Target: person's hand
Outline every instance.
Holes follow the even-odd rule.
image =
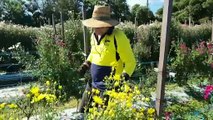
[[[124,81],[128,81],[130,78],[130,76],[126,73],[125,72],[121,74],[121,79],[126,80]]]
[[[91,63],[89,61],[85,61],[78,69],[79,70],[77,70],[79,74],[83,76],[90,67]]]

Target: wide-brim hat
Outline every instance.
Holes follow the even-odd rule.
[[[118,21],[111,18],[111,11],[109,6],[100,6],[96,5],[94,8],[92,15],[92,18],[87,19],[82,21],[83,25],[87,26],[88,27],[95,28],[106,27],[110,27],[118,25],[119,23]]]

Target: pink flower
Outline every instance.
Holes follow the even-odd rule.
[[[213,52],[213,43],[208,43],[207,45],[209,55],[210,54],[212,54]]]
[[[202,55],[203,53],[204,55],[207,50],[207,45],[205,41],[202,41],[199,45],[197,49],[196,50]]]
[[[189,50],[185,43],[181,43],[183,44],[180,44],[180,51],[185,54],[188,53],[188,49]]]
[[[208,44],[204,41],[202,41],[199,45],[200,48],[204,48],[205,49],[207,45]]]
[[[170,120],[171,118],[171,112],[165,112],[165,120]]]
[[[213,70],[213,63],[210,63],[210,66]]]
[[[57,40],[56,43],[58,45],[62,47],[65,47],[66,44],[61,40]]]
[[[210,85],[206,86],[206,87],[204,91],[204,98],[206,101],[213,90],[213,85]]]

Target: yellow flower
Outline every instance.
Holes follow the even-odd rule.
[[[95,89],[93,87],[92,89],[92,93],[95,93]]]
[[[114,78],[114,80],[119,81],[121,79],[120,76],[121,75],[115,75]]]
[[[46,94],[45,99],[46,97],[47,102],[50,103],[54,102],[56,100],[56,96],[51,94]]]
[[[116,103],[111,101],[109,101],[108,104],[107,108],[110,109],[115,107],[116,105]]]
[[[40,94],[38,97],[38,101],[40,101],[44,99],[46,95],[47,94]]]
[[[130,101],[126,103],[126,105],[129,109],[130,108],[132,107],[132,103]]]
[[[89,96],[91,94],[90,91],[86,91],[86,92]]]
[[[93,99],[95,103],[102,105],[103,104],[103,100],[98,96],[94,96]]]
[[[30,92],[36,96],[38,96],[39,92],[39,87],[34,87],[32,88],[31,88]]]
[[[2,103],[1,105],[0,103],[0,109],[6,108],[5,107],[6,103]]]
[[[96,94],[99,94],[100,92],[97,88],[95,91]]]
[[[15,108],[19,107],[17,105],[12,103],[13,104],[9,104],[8,107],[12,109]]]
[[[46,85],[49,86],[50,86],[50,81],[46,81]]]
[[[145,110],[146,109],[142,108],[141,107],[140,112],[144,112]]]
[[[129,92],[130,91],[130,87],[127,85],[125,85],[124,88],[124,92]]]
[[[29,94],[27,94],[26,97],[29,98],[32,96]]]
[[[114,88],[115,87],[119,86],[119,82],[117,80],[114,84]]]
[[[109,110],[109,115],[110,117],[114,117],[115,115],[115,113],[113,109]]]
[[[60,90],[62,90],[63,86],[62,88],[62,85],[59,85],[58,88]]]
[[[147,112],[150,116],[151,115],[155,112],[155,109],[153,108],[149,108]]]
[[[145,98],[146,103],[147,102],[150,102],[150,98]]]

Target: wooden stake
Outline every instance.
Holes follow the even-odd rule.
[[[87,37],[86,28],[87,27],[83,26],[83,32],[84,46],[85,59],[86,61],[89,51],[89,46],[87,41]],[[84,21],[86,14],[85,16],[84,4],[82,7],[82,17]]]
[[[211,22],[212,26],[212,29],[211,40],[213,43],[213,16],[212,18],[212,24]]]
[[[54,14],[52,14],[52,24],[54,31],[54,35],[58,34],[56,32],[55,22],[54,15]]]
[[[61,25],[62,29],[61,27],[61,32],[62,40],[64,41],[65,40],[64,31],[64,27],[63,14],[61,11],[60,14]]]
[[[165,88],[166,70],[167,57],[169,46],[169,41],[170,43],[169,36],[169,31],[171,19],[172,8],[172,4],[173,0],[164,0],[164,4],[163,17],[161,33],[160,53],[159,60],[159,64],[158,69],[159,67],[158,76],[157,86],[156,97],[156,104],[157,116],[161,117],[160,116],[162,115],[163,108],[164,96],[165,92]]]

